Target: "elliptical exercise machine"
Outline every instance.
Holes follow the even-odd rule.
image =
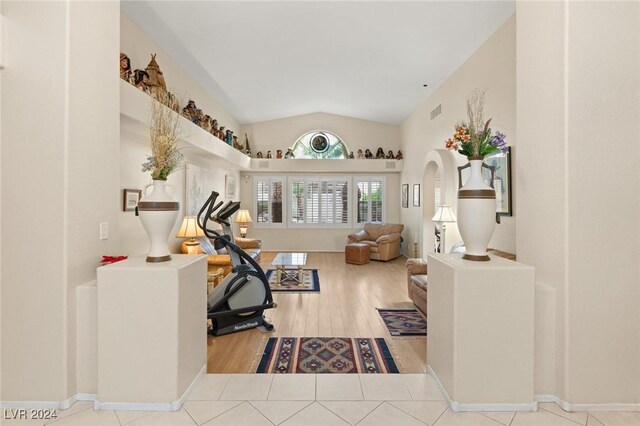
[[[265,327],[269,331],[274,331],[274,326],[265,319],[263,314],[266,309],[276,308],[265,273],[255,260],[236,244],[229,219],[240,207],[240,202],[229,201],[221,208],[223,201],[216,203],[219,193],[212,191],[211,195],[200,210],[197,218],[198,224],[208,238],[213,240],[215,249],[226,247],[231,258],[232,270],[214,290],[208,295],[208,310],[207,317],[212,321],[212,327],[208,329],[209,334],[217,336],[261,326]],[[210,219],[223,226],[223,235],[206,227]],[[218,214],[213,213],[219,209]]]

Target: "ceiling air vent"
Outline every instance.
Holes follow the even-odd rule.
[[[441,114],[441,104],[438,104],[430,113],[430,119],[432,120]]]
[[[385,168],[388,169],[395,169],[396,167],[396,161],[387,161],[385,164]]]
[[[269,162],[267,161],[259,161],[258,163],[258,167],[261,168],[269,168]]]

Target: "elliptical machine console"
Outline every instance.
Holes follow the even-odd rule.
[[[232,261],[232,272],[226,276],[223,280],[208,296],[208,310],[207,317],[212,321],[212,327],[208,329],[209,334],[217,336],[261,326],[265,327],[269,331],[274,331],[274,326],[265,319],[263,314],[266,309],[276,308],[265,273],[255,260],[236,244],[229,219],[240,207],[240,202],[229,201],[225,204],[221,201],[216,203],[219,193],[212,191],[211,195],[200,210],[197,216],[198,224],[208,238],[214,241],[214,246],[217,250],[225,246]],[[206,226],[210,220],[222,225],[223,231],[222,235]]]

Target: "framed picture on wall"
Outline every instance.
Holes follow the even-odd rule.
[[[124,189],[123,198],[123,211],[134,211],[140,199],[142,194],[142,190],[130,189]]]
[[[229,175],[225,175],[225,196],[228,198],[233,199],[236,195],[236,180],[234,176]]]
[[[402,184],[401,187],[401,207],[404,208],[408,208],[408,189],[409,185],[407,184]]]
[[[488,165],[495,168],[494,185],[496,196],[496,211],[499,215],[506,216],[512,216],[511,187],[511,148],[509,147],[506,153],[499,153],[485,158],[484,162]],[[487,172],[487,179],[490,179],[490,173]]]
[[[413,187],[413,206],[416,207],[420,207],[420,184],[414,184]]]
[[[185,215],[197,215],[200,209],[211,194],[211,191],[221,186],[219,182],[220,179],[216,180],[216,176],[211,170],[189,163],[186,164],[185,195],[186,200]]]

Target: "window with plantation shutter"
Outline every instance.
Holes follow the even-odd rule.
[[[311,178],[299,177],[292,177],[289,184],[290,192],[290,224],[294,227],[348,227],[349,223],[348,205],[349,201],[349,179],[333,177],[315,177]]]
[[[357,193],[355,194],[356,200],[356,223],[360,224],[364,223],[377,222],[381,223],[384,222],[385,210],[384,198],[385,196],[385,184],[384,177],[356,177],[356,183]]]
[[[255,217],[254,222],[256,227],[280,227],[284,226],[283,214],[284,212],[284,178],[280,177],[255,177]]]

